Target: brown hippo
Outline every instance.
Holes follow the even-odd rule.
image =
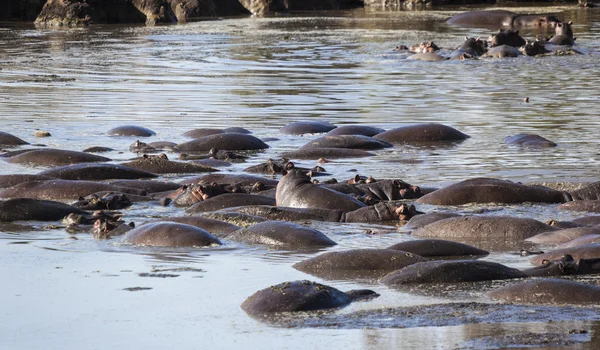
[[[438,221],[452,217],[462,216],[458,213],[442,212],[435,212],[433,213],[429,213],[415,216],[408,221],[404,228],[411,229],[416,229]]]
[[[290,123],[282,127],[279,131],[284,134],[300,135],[305,134],[326,133],[336,128],[336,126],[331,124],[327,122],[317,121],[301,121]]]
[[[454,16],[446,21],[450,24],[463,27],[484,28],[513,27],[539,27],[543,28],[556,26],[560,21],[557,17],[550,15],[531,15],[517,14],[513,12],[504,10],[490,10],[488,11],[473,11],[467,12]]]
[[[171,191],[175,190],[181,187],[181,185],[170,181],[150,180],[121,179],[114,179],[103,181],[108,184],[121,187],[127,187],[137,189],[149,193],[153,193]]]
[[[361,125],[344,125],[331,130],[326,134],[327,136],[350,135],[362,135],[371,137],[377,134],[385,131],[386,130],[376,127]]]
[[[425,124],[418,124],[401,127],[389,130],[385,132],[375,135],[374,138],[394,144],[410,143],[429,142],[443,142],[462,141],[470,137],[469,136],[451,127],[445,125],[434,123],[427,123]]]
[[[96,180],[119,179],[131,179],[154,178],[158,175],[148,172],[121,165],[105,163],[85,163],[83,164],[76,164],[53,168],[40,172],[39,175],[66,180]]]
[[[17,198],[4,201],[0,201],[0,221],[4,222],[17,221],[55,221],[60,220],[69,214],[73,213],[83,215],[90,214],[84,211],[67,204],[59,202],[44,200],[25,198]]]
[[[210,128],[200,128],[196,129],[190,130],[184,133],[183,136],[194,139],[199,138],[206,136],[225,133],[226,132],[222,129]]]
[[[218,195],[197,203],[186,209],[190,213],[195,213],[215,211],[232,207],[252,205],[275,205],[275,199],[257,195],[242,193],[227,193]]]
[[[156,148],[146,143],[145,143],[138,140],[131,145],[130,144],[129,150],[134,153],[155,153],[160,151]]]
[[[526,239],[525,241],[534,243],[553,244],[558,244],[565,243],[571,241],[576,238],[587,235],[594,234],[600,234],[600,226],[593,226],[589,227],[580,227],[563,229],[556,231],[556,230],[549,232],[543,232],[531,237]]]
[[[475,260],[461,260],[441,261],[437,260],[416,263],[403,268],[387,275],[380,281],[384,284],[390,286],[396,286],[410,284],[475,282],[482,281],[510,279],[528,277],[524,273],[516,269],[494,262]]]
[[[343,193],[353,195],[357,197],[367,197],[367,196],[376,201],[387,201],[405,199],[412,199],[421,197],[423,195],[420,188],[417,186],[410,185],[402,180],[397,180],[385,179],[368,183],[348,184],[339,183],[335,184],[321,185],[322,186]]]
[[[52,179],[52,177],[40,175],[30,174],[11,174],[9,175],[0,175],[0,189],[8,188],[19,184],[24,182],[33,181],[41,181],[48,180]]]
[[[183,180],[180,184],[199,184],[197,183],[210,184],[214,183],[223,184],[238,184],[244,186],[252,186],[258,182],[268,186],[277,186],[278,182],[277,180],[270,179],[263,177],[253,175],[243,174],[209,174],[198,177],[194,177]]]
[[[600,258],[588,259],[581,259],[575,260],[572,255],[567,254],[558,260],[548,261],[540,266],[528,269],[523,271],[527,276],[534,277],[553,277],[573,275],[580,275],[600,273]]]
[[[578,200],[576,201],[568,202],[560,205],[558,208],[562,210],[577,211],[591,212],[598,213],[600,212],[600,200]]]
[[[113,136],[130,136],[145,137],[149,137],[157,134],[153,131],[143,127],[132,125],[125,125],[110,129],[106,134]]]
[[[231,240],[245,243],[262,244],[287,249],[302,249],[326,247],[337,245],[336,243],[319,231],[302,226],[294,223],[279,221],[266,221],[238,230],[226,235],[225,238]]]
[[[220,236],[224,234],[228,234],[240,229],[242,227],[226,222],[222,221],[199,216],[183,216],[179,217],[165,217],[155,221],[170,222],[175,222],[194,226],[200,228],[209,232],[217,236]]]
[[[221,150],[260,150],[269,148],[269,146],[259,139],[251,135],[238,133],[224,133],[220,134],[210,135],[195,139],[191,141],[177,145],[175,150],[179,152],[198,153],[209,151],[214,148]]]
[[[101,153],[114,151],[114,149],[109,147],[99,146],[93,146],[85,149],[81,152],[92,153]]]
[[[345,212],[353,211],[366,206],[363,203],[345,194],[319,186],[313,184],[308,176],[301,172],[293,170],[282,177],[277,186],[276,197],[276,205],[279,206],[301,208],[312,208],[339,209]]]
[[[145,195],[145,192],[127,187],[120,187],[98,182],[78,180],[48,180],[44,181],[35,181],[25,182],[0,191],[0,198],[28,198],[58,200],[76,200],[94,193],[104,191],[108,191],[141,195]]]
[[[145,155],[144,156],[127,163],[122,163],[122,165],[128,167],[156,174],[164,174],[171,173],[178,174],[212,172],[217,172],[218,170],[204,165],[184,162],[178,162],[170,161],[164,153],[156,157],[152,157]]]
[[[472,38],[466,37],[464,43],[456,50],[450,55],[450,59],[462,59],[473,58],[478,57],[484,54],[487,49],[487,41],[483,40],[479,38]]]
[[[535,56],[545,54],[551,52],[551,51],[546,49],[545,43],[539,40],[533,41],[526,40],[526,44],[520,48],[519,49],[524,55],[531,56]]]
[[[522,56],[522,53],[516,48],[512,46],[506,45],[498,45],[500,46],[493,47],[484,54],[484,57],[501,58],[515,57]]]
[[[391,272],[415,263],[426,261],[426,259],[414,254],[397,250],[387,249],[356,249],[345,251],[324,253],[312,258],[296,263],[293,267],[303,272],[323,278],[332,279],[352,279],[357,278],[378,279]]]
[[[11,134],[4,132],[0,131],[0,146],[8,147],[24,145],[30,144],[25,141]]]
[[[442,258],[468,256],[484,256],[489,254],[489,252],[466,244],[451,241],[435,239],[427,239],[423,240],[412,240],[398,243],[387,248],[388,249],[400,250],[418,255],[427,258]]]
[[[502,241],[508,240],[513,241],[520,241],[542,232],[557,230],[546,224],[529,218],[525,218],[502,216],[461,216],[441,220],[422,227],[412,232],[412,236],[419,237],[460,238],[469,239],[497,240]]]
[[[77,202],[71,203],[72,206],[84,210],[118,210],[130,207],[132,203],[128,196],[122,193],[115,194],[109,194],[102,196],[98,196],[97,194],[93,194],[84,198],[80,198]]]
[[[417,203],[423,204],[444,205],[461,205],[471,203],[515,203],[532,202],[555,203],[563,203],[571,199],[568,193],[554,190],[543,186],[530,186],[505,180],[489,178],[475,178],[451,185],[430,193],[418,199]]]
[[[304,147],[304,148],[294,151],[286,152],[282,154],[282,157],[287,158],[316,160],[322,158],[336,159],[339,158],[351,158],[366,157],[375,156],[374,153],[359,149],[337,148],[327,148],[323,147],[315,148]]]
[[[221,245],[219,239],[210,233],[204,230],[194,226],[172,222],[153,222],[141,226],[131,230],[123,237],[122,242],[130,244],[139,245],[170,247],[201,247],[217,245]]]
[[[558,249],[570,248],[575,247],[591,244],[600,243],[600,234],[588,234],[590,235],[586,235],[579,237],[567,242],[561,244],[556,247]]]
[[[22,152],[6,159],[7,162],[11,163],[24,164],[36,166],[60,166],[80,163],[103,162],[110,161],[111,159],[104,157],[83,152],[57,149],[36,149]]]
[[[245,300],[241,307],[245,312],[254,317],[267,317],[271,314],[285,312],[292,312],[311,311],[343,307],[358,299],[357,296],[362,296],[375,297],[379,295],[374,292],[362,290],[345,293],[331,287],[307,280],[299,281],[286,282],[260,290]]]
[[[499,288],[489,293],[489,296],[493,299],[511,303],[553,305],[570,304],[577,305],[596,304],[600,303],[600,287],[578,282],[561,279],[547,278],[541,278],[509,285]]]
[[[542,148],[543,147],[556,147],[557,144],[536,134],[516,134],[518,135],[508,136],[504,139],[504,143],[526,147]]]
[[[560,259],[567,254],[571,256],[576,260],[583,259],[593,259],[600,258],[600,244],[597,243],[593,244],[588,244],[570,248],[558,249],[542,254],[536,256],[530,260],[532,264],[537,265],[542,265],[549,261],[554,261]]]
[[[324,136],[313,140],[301,147],[301,149],[308,148],[310,149],[315,148],[339,148],[360,149],[375,150],[392,147],[390,143],[362,135],[339,135],[331,136],[326,135]]]
[[[520,47],[526,44],[526,41],[519,34],[519,30],[515,30],[507,29],[509,30],[499,29],[498,33],[492,35],[490,39],[492,48],[498,46],[505,45],[513,47]]]

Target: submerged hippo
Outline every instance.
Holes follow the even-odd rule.
[[[517,14],[513,12],[504,10],[490,10],[488,11],[473,11],[460,14],[449,19],[447,23],[458,26],[466,27],[485,28],[510,27],[541,27],[543,28],[556,26],[560,21],[557,17],[550,15],[527,15]]]
[[[426,261],[426,259],[417,255],[402,251],[389,249],[356,249],[340,252],[332,252],[324,253],[312,258],[296,263],[293,267],[303,272],[323,278],[334,279],[352,279],[357,278],[378,279],[393,271],[403,268],[414,263]]]
[[[25,141],[11,134],[4,132],[0,131],[0,146],[8,147],[24,145],[30,144]]]
[[[518,135],[508,136],[504,139],[504,143],[515,145],[527,147],[556,147],[557,144],[536,134],[516,134]]]
[[[175,222],[189,225],[197,227],[207,231],[217,236],[231,233],[240,229],[241,227],[230,223],[219,220],[204,217],[196,216],[181,216],[179,217],[168,217],[162,218],[156,221],[169,222]]]
[[[153,222],[141,226],[131,230],[123,237],[122,242],[130,244],[139,245],[170,247],[202,247],[216,245],[221,245],[220,240],[209,232],[194,226],[172,222]]]
[[[497,289],[489,293],[491,299],[514,303],[552,305],[570,304],[577,305],[596,304],[600,303],[600,287],[568,280],[549,278],[541,278],[509,285]]]
[[[45,181],[35,181],[25,182],[0,191],[0,198],[28,198],[58,200],[75,200],[95,193],[104,191],[117,192],[138,195],[145,195],[145,192],[131,188],[115,186],[104,183],[90,181],[76,180],[47,180]]]
[[[489,254],[489,252],[466,244],[445,240],[435,239],[426,239],[422,240],[414,240],[398,243],[387,248],[409,252],[426,258],[441,258],[465,256],[484,256]]]
[[[404,227],[408,229],[416,229],[438,221],[452,217],[462,216],[458,213],[442,212],[435,212],[433,213],[429,213],[415,216],[409,220],[407,224]]]
[[[277,186],[276,197],[276,205],[280,206],[300,208],[313,208],[338,209],[346,212],[350,212],[366,206],[365,204],[345,194],[330,189],[315,185],[310,180],[310,178],[303,173],[298,171],[292,170],[282,177]]]
[[[482,40],[478,38],[472,38],[466,37],[464,42],[457,50],[453,51],[449,58],[454,59],[464,59],[478,57],[484,54],[487,49],[487,41]]]
[[[42,175],[30,174],[11,174],[9,175],[0,175],[0,189],[8,188],[19,184],[24,182],[33,181],[40,181],[49,180],[53,178],[51,177]]]
[[[165,154],[161,154],[155,157],[144,156],[127,163],[123,163],[122,165],[128,167],[156,174],[178,174],[192,173],[215,172],[219,170],[204,165],[186,162],[178,162],[170,161]]]
[[[381,281],[384,284],[391,286],[410,284],[437,283],[450,283],[471,282],[520,278],[527,277],[524,273],[516,269],[494,262],[475,260],[463,260],[441,261],[436,260],[417,263],[408,266],[392,273],[384,277]]]
[[[0,201],[0,222],[23,221],[57,221],[72,213],[82,215],[87,215],[89,213],[64,203],[52,201],[26,198],[17,198],[4,201]]]
[[[110,161],[111,159],[104,157],[83,152],[57,149],[33,149],[35,150],[24,151],[6,159],[7,162],[11,163],[24,164],[36,166],[60,166],[80,163],[103,162]]]
[[[301,249],[335,246],[337,244],[319,231],[302,226],[294,223],[278,221],[266,221],[229,233],[225,238],[239,242],[261,244],[282,248]]]
[[[293,122],[286,125],[281,128],[280,132],[284,134],[300,135],[305,134],[326,133],[336,128],[336,126],[327,122],[317,121],[300,121],[298,122]]]
[[[361,125],[344,125],[331,130],[326,134],[327,136],[350,135],[360,135],[367,136],[371,137],[377,134],[385,131],[386,130],[376,127]]]
[[[206,199],[195,204],[188,208],[187,212],[194,213],[207,212],[220,210],[226,208],[251,205],[275,205],[275,199],[257,195],[242,193],[227,193]]]
[[[491,46],[494,47],[505,45],[513,47],[520,47],[526,44],[526,40],[519,35],[519,30],[506,30],[500,29],[497,33],[491,36]]]
[[[469,136],[451,127],[442,124],[432,123],[426,123],[406,126],[392,129],[374,136],[374,138],[394,144],[426,142],[444,142],[461,141],[466,140]]]
[[[522,54],[518,49],[512,46],[506,45],[501,45],[494,47],[487,51],[484,55],[486,57],[500,58],[515,57],[521,56]]]
[[[131,179],[154,178],[158,176],[154,174],[146,171],[136,169],[122,165],[105,163],[86,163],[82,164],[76,164],[57,167],[43,171],[39,175],[66,180],[93,180],[122,179]]]
[[[245,300],[241,307],[245,312],[254,317],[267,316],[270,314],[282,312],[294,312],[319,310],[337,308],[345,306],[355,300],[362,299],[367,296],[372,298],[378,296],[375,292],[366,290],[352,291],[345,293],[331,287],[307,280],[299,281],[286,282],[260,290]]]
[[[106,134],[113,136],[131,136],[144,137],[148,137],[156,135],[154,131],[140,126],[130,125],[125,125],[110,129]]]
[[[536,235],[526,239],[525,241],[534,243],[555,244],[559,244],[568,242],[573,240],[582,236],[593,234],[600,234],[600,226],[592,226],[590,227],[579,227],[562,229],[557,231],[545,232]]]
[[[548,261],[540,266],[522,271],[528,276],[533,277],[549,277],[558,276],[579,275],[600,273],[600,258],[586,259],[574,259],[572,255],[566,254],[560,260]]]
[[[390,143],[367,136],[361,135],[339,135],[331,136],[326,135],[311,141],[304,145],[301,149],[306,148],[339,148],[360,149],[375,150],[392,147]]]
[[[436,52],[420,52],[413,55],[406,57],[407,60],[411,60],[430,61],[442,61],[447,60],[450,58],[441,55]]]
[[[221,133],[223,134],[218,134],[201,137],[185,143],[179,144],[175,147],[176,151],[181,152],[196,153],[207,152],[214,148],[221,150],[260,150],[269,148],[268,145],[259,139],[251,135],[238,133]]]
[[[366,157],[375,156],[375,154],[361,149],[337,148],[330,148],[320,147],[316,148],[310,147],[304,147],[296,151],[292,151],[283,153],[281,157],[288,158],[316,160],[322,158],[336,159],[337,158],[351,158]]]
[[[530,260],[532,264],[537,265],[542,265],[549,261],[553,261],[558,260],[567,255],[572,256],[574,260],[585,259],[593,259],[600,258],[600,244],[597,243],[593,244],[589,244],[568,248],[558,249],[542,254],[536,256]]]

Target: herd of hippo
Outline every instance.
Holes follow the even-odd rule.
[[[140,138],[156,135],[153,131],[139,126],[123,126],[106,131],[116,139],[130,140],[139,138],[128,148],[135,158],[118,162],[99,154],[113,149],[99,146],[80,151],[56,149],[30,144],[15,135],[0,131],[1,161],[45,169],[37,174],[9,174],[0,176],[0,222],[46,221],[59,223],[70,234],[90,232],[96,239],[120,240],[124,244],[164,247],[201,247],[221,245],[229,241],[245,245],[261,244],[280,249],[314,251],[337,245],[332,239],[320,231],[298,224],[303,221],[400,225],[416,238],[382,249],[358,249],[326,252],[295,264],[294,269],[325,279],[379,282],[394,288],[426,284],[465,283],[513,279],[517,281],[489,291],[488,296],[497,301],[532,304],[564,304],[587,305],[600,303],[600,287],[560,277],[600,273],[600,216],[585,216],[575,220],[544,223],[530,218],[481,215],[460,215],[447,210],[449,206],[486,203],[505,204],[541,203],[569,210],[591,212],[600,211],[600,182],[576,190],[566,191],[490,178],[473,178],[439,189],[416,186],[399,179],[376,179],[357,175],[348,179],[325,179],[329,174],[323,166],[335,165],[336,159],[375,156],[374,151],[406,144],[458,144],[470,137],[449,126],[433,123],[402,126],[388,130],[362,125],[336,126],[326,122],[305,121],[290,123],[279,130],[282,135],[323,134],[296,150],[281,154],[281,159],[248,166],[242,174],[218,171],[229,164],[254,161],[274,138],[260,139],[244,128],[190,130],[183,135],[193,139],[185,143],[161,142],[143,143]],[[266,288],[249,297],[241,307],[249,314],[258,318],[275,313],[337,308],[353,301],[373,299],[377,294],[369,290],[342,291],[311,281],[291,281]],[[489,252],[464,242],[477,240],[521,243],[525,241],[557,246],[555,250],[534,256],[532,268],[521,270],[481,259]],[[184,215],[150,219],[146,222],[126,223],[127,209],[140,204],[172,207]],[[505,142],[523,147],[553,147],[557,144],[538,136],[521,134],[507,137]],[[317,160],[315,168],[301,168],[289,160]],[[178,182],[167,181],[164,174],[194,175]],[[166,153],[178,156],[178,161],[170,160]]]
[[[554,15],[522,15],[504,10],[491,10],[487,11],[471,11],[454,16],[447,21],[450,25],[464,27],[496,28],[498,32],[491,35],[489,40],[467,37],[464,43],[457,49],[450,51],[448,55],[440,55],[440,48],[432,42],[424,42],[410,47],[403,45],[396,47],[396,51],[409,51],[414,53],[406,58],[412,60],[434,61],[466,59],[472,59],[480,57],[491,57],[495,58],[516,57],[523,55],[532,56],[554,54],[552,55],[576,54],[580,52],[572,48],[576,39],[573,33],[571,21],[562,21]],[[539,35],[533,40],[526,40],[519,35],[519,28],[535,28],[542,31],[554,31],[550,38],[545,35]]]

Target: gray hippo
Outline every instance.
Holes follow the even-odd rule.
[[[52,168],[41,172],[38,175],[50,177],[58,179],[69,180],[88,180],[93,181],[97,180],[118,179],[133,179],[154,178],[158,176],[149,172],[136,169],[122,165],[105,163],[84,163],[82,164],[75,164]]]
[[[588,234],[590,235],[586,235],[579,237],[567,242],[561,244],[556,247],[558,249],[570,248],[575,247],[591,244],[600,243],[600,234]]]
[[[472,282],[509,279],[528,277],[524,273],[516,269],[494,262],[474,260],[454,260],[450,261],[428,261],[413,264],[385,276],[381,281],[384,285],[395,286],[410,284]]]
[[[41,181],[48,180],[52,179],[52,177],[34,174],[11,174],[7,175],[0,175],[0,189],[8,188],[19,184],[24,182],[33,181]]]
[[[198,128],[196,129],[190,130],[184,133],[183,136],[194,139],[199,138],[206,136],[225,133],[226,132],[222,129],[210,128]]]
[[[4,222],[19,221],[57,221],[72,213],[82,215],[88,215],[89,213],[64,203],[52,201],[26,198],[16,198],[4,201],[0,201],[0,221]]]
[[[589,227],[579,227],[563,229],[557,231],[545,232],[536,235],[526,239],[525,242],[548,244],[559,244],[568,242],[572,240],[586,235],[595,234],[600,234],[600,226],[593,226]]]
[[[0,191],[0,198],[29,198],[55,200],[76,200],[94,193],[105,191],[117,192],[138,195],[145,195],[145,192],[131,188],[115,186],[103,183],[90,181],[68,180],[47,180],[45,181],[35,181],[25,182]]]
[[[517,14],[511,11],[499,10],[491,10],[489,11],[473,11],[460,14],[448,19],[447,23],[453,25],[465,27],[486,28],[511,27],[533,27],[550,28],[556,26],[560,21],[557,17],[550,15],[527,15]]]
[[[178,162],[170,161],[164,153],[157,156],[150,156],[144,155],[144,156],[129,162],[123,163],[121,165],[132,168],[156,174],[180,174],[192,173],[215,172],[219,170],[204,165],[185,162]]]
[[[257,292],[245,300],[241,307],[245,312],[254,317],[266,317],[270,314],[285,312],[295,312],[320,310],[337,308],[345,306],[355,300],[362,299],[366,296],[371,298],[379,295],[374,292],[365,290],[353,291],[345,293],[331,287],[314,282],[305,280],[299,281],[286,282],[266,288]]]
[[[537,148],[548,147],[556,147],[557,144],[536,134],[516,134],[518,135],[507,136],[504,140],[505,143],[515,145],[526,147],[533,147]]]
[[[33,150],[26,150],[6,159],[6,161],[10,163],[23,164],[37,166],[60,166],[80,163],[103,162],[110,161],[111,159],[104,157],[83,152],[57,149],[35,149]]]
[[[487,41],[482,40],[478,38],[472,38],[466,37],[464,43],[456,50],[452,52],[449,59],[464,59],[478,57],[484,54],[487,49]]]
[[[491,45],[493,47],[502,46],[500,45],[505,45],[513,47],[520,47],[526,44],[526,40],[519,35],[519,30],[513,30],[509,29],[509,30],[500,29],[497,33],[492,35],[490,39]]]
[[[466,140],[469,136],[451,127],[442,124],[432,123],[428,123],[424,124],[418,124],[401,127],[389,130],[385,132],[375,135],[374,138],[394,144],[428,142],[444,142],[461,141]]]
[[[545,43],[539,40],[533,41],[526,40],[526,41],[525,45],[518,49],[525,55],[529,56],[533,56],[542,55],[551,52],[550,50],[546,49]]]
[[[533,277],[553,277],[575,275],[595,274],[600,272],[600,258],[586,259],[581,259],[575,260],[572,255],[567,254],[558,260],[548,261],[542,265],[522,271],[528,276]]]
[[[411,185],[401,180],[383,179],[385,180],[379,180],[368,183],[356,183],[352,184],[348,183],[342,183],[322,185],[321,186],[343,193],[352,195],[361,198],[368,197],[376,202],[381,201],[387,201],[405,199],[412,199],[421,197],[423,194],[421,191],[420,187]]]
[[[106,134],[113,136],[130,136],[145,137],[149,137],[157,134],[153,131],[143,127],[132,125],[124,125],[126,126],[121,126],[110,129]]]
[[[430,213],[419,215],[413,216],[403,228],[410,229],[416,229],[438,221],[452,217],[462,216],[458,213],[442,212],[433,212],[435,213]]]
[[[276,196],[276,205],[279,206],[301,208],[313,208],[338,209],[346,212],[350,212],[366,206],[365,204],[345,194],[330,189],[315,185],[310,180],[310,178],[303,173],[298,171],[292,170],[282,177],[277,185]]]
[[[240,229],[241,227],[230,223],[219,220],[198,216],[182,216],[178,217],[164,217],[155,221],[168,222],[173,222],[185,224],[194,226],[200,228],[218,236],[231,233]]]
[[[207,152],[214,148],[221,150],[260,150],[269,148],[268,145],[259,139],[251,135],[238,133],[224,133],[220,134],[210,135],[195,139],[191,141],[179,144],[174,149],[179,152],[198,153],[203,152]]]
[[[561,259],[563,256],[568,255],[572,256],[574,260],[585,259],[593,259],[600,258],[600,244],[596,243],[594,244],[589,244],[568,248],[558,249],[542,254],[536,256],[531,259],[530,262],[535,265],[542,265],[549,261],[553,261]]]
[[[427,258],[440,258],[472,256],[484,256],[489,254],[489,252],[466,244],[445,240],[433,239],[426,239],[422,240],[411,240],[395,244],[387,248],[388,249],[400,250],[418,255]]]
[[[340,126],[336,128],[329,131],[326,135],[330,136],[347,135],[362,135],[371,137],[377,134],[385,131],[386,130],[376,127],[369,126],[363,125],[343,125],[345,126]]]
[[[511,303],[528,304],[556,305],[569,304],[577,305],[596,304],[600,303],[600,287],[578,282],[561,279],[547,278],[541,278],[509,285],[494,290],[488,294],[492,299]]]
[[[565,22],[557,24],[555,30],[555,35],[547,42],[556,45],[565,45],[570,46],[574,45],[575,38],[572,29],[572,21],[568,21],[570,22]]]
[[[326,133],[336,128],[336,126],[327,122],[317,121],[300,121],[290,123],[282,127],[279,131],[284,134],[300,135],[305,134]]]
[[[0,146],[9,147],[25,145],[29,144],[29,143],[11,134],[4,132],[0,131]]]
[[[542,232],[557,230],[546,224],[530,218],[525,218],[502,216],[461,216],[441,220],[422,227],[412,232],[412,236],[419,237],[458,238],[469,239],[483,239],[507,241],[521,241]]]
[[[531,186],[504,180],[489,178],[474,178],[457,183],[443,188],[420,197],[416,202],[422,204],[445,205],[461,205],[471,203],[516,203],[531,202],[554,203],[563,203],[571,199],[568,193],[551,189],[543,186]]]
[[[242,193],[227,193],[218,195],[199,202],[193,205],[187,209],[188,212],[193,213],[207,212],[220,210],[226,208],[251,205],[275,205],[275,199],[257,195]]]
[[[229,233],[224,237],[230,240],[246,243],[262,244],[285,249],[303,249],[335,246],[337,244],[321,232],[314,229],[307,228],[298,224],[280,221],[266,221]]]
[[[209,232],[194,226],[172,222],[152,222],[133,229],[126,233],[123,237],[122,242],[127,244],[167,247],[201,247],[217,245],[221,245],[220,240]]]
[[[426,259],[417,255],[397,250],[387,249],[356,249],[340,252],[332,252],[324,253],[312,258],[296,263],[293,267],[298,270],[318,277],[330,279],[353,279],[357,278],[378,279],[393,271],[403,268],[414,263],[426,261]]]
[[[331,148],[319,147],[317,148],[305,147],[295,151],[291,151],[283,153],[282,157],[290,159],[305,159],[314,160],[322,158],[336,159],[339,158],[351,158],[368,157],[375,156],[375,154],[361,149],[335,148]]]
[[[324,136],[313,140],[301,147],[301,149],[306,148],[341,148],[360,149],[375,150],[392,147],[390,143],[362,135],[339,135],[331,136],[326,135]]]
[[[500,45],[495,47],[494,47],[487,51],[484,55],[484,57],[502,58],[515,57],[521,56],[522,54],[517,48],[507,45]]]
[[[594,200],[579,200],[565,203],[561,205],[557,208],[563,210],[576,211],[590,212],[599,213],[600,211],[600,200]]]
[[[245,174],[209,174],[198,177],[194,177],[183,180],[180,184],[199,184],[197,183],[210,184],[214,183],[223,184],[238,184],[244,186],[251,186],[258,182],[262,183],[268,186],[276,186],[279,182],[276,180],[270,179],[263,177],[253,175]]]
[[[171,191],[175,190],[181,187],[181,185],[177,183],[168,181],[153,180],[149,180],[125,179],[112,179],[104,181],[104,182],[110,185],[133,188],[149,193],[153,193]]]

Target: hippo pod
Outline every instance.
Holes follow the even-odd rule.
[[[366,206],[363,203],[345,194],[326,188],[315,185],[310,181],[310,178],[301,172],[292,170],[282,177],[277,186],[276,193],[276,205],[280,206],[300,208],[313,208],[338,209],[347,212],[356,210]]]
[[[232,232],[224,237],[234,241],[248,243],[261,244],[283,248],[300,249],[306,248],[325,247],[336,245],[336,243],[319,231],[296,224],[288,222],[276,221],[269,221],[258,223],[249,227]]]
[[[467,180],[451,185],[430,193],[418,199],[417,203],[423,204],[444,205],[461,205],[471,203],[517,203],[532,202],[555,203],[563,203],[568,201],[572,198],[568,193],[554,190],[543,186],[530,186],[505,180],[489,178],[476,178]]]
[[[357,278],[378,279],[393,271],[403,268],[414,263],[426,261],[426,259],[417,255],[402,251],[389,249],[356,249],[340,252],[328,252],[295,264],[294,268],[303,272],[323,278],[334,279],[353,279]]]
[[[514,303],[555,305],[568,304],[580,305],[589,304],[596,304],[600,303],[600,287],[587,284],[561,279],[545,278],[542,278],[509,285],[499,288],[489,293],[491,299]]]
[[[448,19],[447,23],[458,26],[469,27],[497,28],[501,26],[504,27],[553,27],[561,22],[557,17],[550,15],[521,15],[510,11],[500,10],[490,10],[488,11],[473,11],[460,14]]]
[[[391,286],[396,286],[410,284],[437,283],[450,283],[471,282],[520,278],[527,277],[527,275],[516,269],[510,268],[498,263],[475,260],[454,260],[452,261],[429,261],[412,264],[388,275],[381,280],[382,283]]]
[[[163,247],[203,247],[217,245],[222,245],[219,239],[206,231],[194,226],[172,222],[153,222],[141,226],[131,230],[123,237],[122,242],[127,244],[140,245]]]
[[[82,215],[88,215],[89,213],[69,205],[59,202],[44,200],[24,198],[17,198],[4,201],[0,201],[0,222],[25,221],[57,221],[72,213]]]
[[[11,134],[4,132],[0,131],[0,146],[9,147],[25,145],[30,144],[25,141]]]
[[[212,172],[217,172],[218,170],[201,164],[178,162],[170,161],[164,153],[157,156],[149,156],[145,155],[130,162],[124,163],[122,165],[132,168],[156,174],[164,174],[171,173],[178,174]]]
[[[292,312],[311,311],[336,308],[345,306],[356,300],[368,298],[372,298],[378,296],[375,292],[367,290],[351,291],[347,293],[342,292],[335,288],[306,280],[298,281],[286,282],[260,290],[245,300],[241,307],[248,314],[255,317],[264,317],[274,313],[285,312]]]

